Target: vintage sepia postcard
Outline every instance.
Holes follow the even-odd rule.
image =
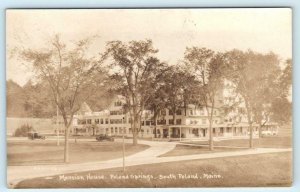
[[[292,10],[288,8],[197,8],[191,9],[7,9],[6,14],[6,37],[7,169],[7,188],[118,188],[145,187],[149,188],[192,187],[274,187],[291,186],[293,181],[292,130]]]

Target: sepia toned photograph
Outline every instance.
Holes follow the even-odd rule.
[[[6,9],[6,134],[7,156],[7,188],[180,188],[223,187],[290,187],[293,182],[292,75],[292,8],[180,8],[174,9]]]

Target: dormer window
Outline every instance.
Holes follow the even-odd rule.
[[[122,106],[122,102],[121,101],[117,101],[113,104],[117,107],[118,106]]]

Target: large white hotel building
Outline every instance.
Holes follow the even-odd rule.
[[[117,95],[107,109],[99,112],[93,112],[88,105],[84,103],[79,113],[75,115],[72,123],[71,134],[76,135],[92,135],[107,134],[113,136],[122,136],[123,134],[122,130],[125,128],[124,135],[127,137],[132,137],[132,132],[129,114],[123,114],[123,105],[125,101],[124,97]],[[208,140],[209,136],[209,117],[205,107],[197,107],[193,105],[189,105],[186,109],[182,108],[176,111],[175,119],[175,123],[173,123],[173,115],[171,110],[165,109],[161,111],[157,119],[156,134],[157,138],[178,139],[182,140],[187,139],[193,139]],[[246,116],[244,112],[245,108],[242,101],[234,108],[227,112],[224,106],[229,105],[234,102],[238,103],[240,98],[234,95],[230,88],[230,82],[225,82],[225,87],[216,101],[216,106],[213,112],[213,135],[214,139],[248,138],[249,131]],[[150,110],[145,110],[142,115],[141,126],[141,130],[139,133],[139,137],[148,138],[154,138],[155,126],[154,125],[153,114]],[[274,136],[278,131],[278,127],[276,124],[268,122],[263,126],[263,132]],[[253,123],[254,137],[258,137],[258,125]]]

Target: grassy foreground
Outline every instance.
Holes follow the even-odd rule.
[[[208,146],[192,146],[180,145],[176,145],[176,147],[172,150],[160,156],[161,157],[178,156],[188,155],[203,154],[220,152],[224,152],[242,150],[246,150],[244,149],[233,148],[227,147],[229,148],[219,147],[214,147],[216,148],[212,151],[211,152]]]
[[[7,155],[8,165],[27,165],[50,164],[54,164],[63,163],[63,151],[64,147],[62,142],[60,146],[57,146],[56,141],[46,141],[37,140],[33,141],[23,141],[13,142],[9,141],[7,144]],[[122,143],[114,142],[80,141],[76,143],[70,141],[70,163],[78,163],[96,161],[100,161],[118,158],[122,157]],[[144,150],[150,147],[145,145],[140,145],[134,146],[131,144],[126,144],[126,151],[125,155],[130,155]]]
[[[283,153],[263,154],[257,155],[221,158],[203,160],[183,161],[179,162],[165,163],[127,167],[124,174],[121,168],[110,169],[53,176],[26,180],[19,183],[16,187],[19,188],[94,188],[127,187],[228,187],[249,186],[253,187],[262,186],[290,186],[292,181],[292,173],[291,152],[285,152]]]
[[[210,151],[208,146],[207,141],[202,141],[186,142],[184,143],[190,144],[194,144],[195,146],[182,145],[178,145],[171,151],[170,151],[165,154],[161,155],[162,157],[173,156],[192,155],[196,154],[211,153],[220,152],[231,151],[244,150],[248,148],[249,146],[249,140],[247,139],[235,139],[233,140],[229,140],[215,141],[214,144],[215,146],[214,151]],[[291,148],[292,146],[292,141],[291,137],[284,137],[272,136],[270,137],[265,137],[253,140],[254,142],[254,146],[257,148]]]
[[[292,147],[292,138],[290,137],[284,136],[286,137],[280,136],[267,136],[269,137],[265,137],[254,139],[253,138],[254,147],[257,148],[261,147],[262,148],[288,148]],[[249,147],[249,139],[234,139],[230,140],[227,140],[215,141],[214,144],[216,146],[238,147]],[[197,141],[193,142],[185,142],[187,143],[196,144],[207,145],[207,141]]]

